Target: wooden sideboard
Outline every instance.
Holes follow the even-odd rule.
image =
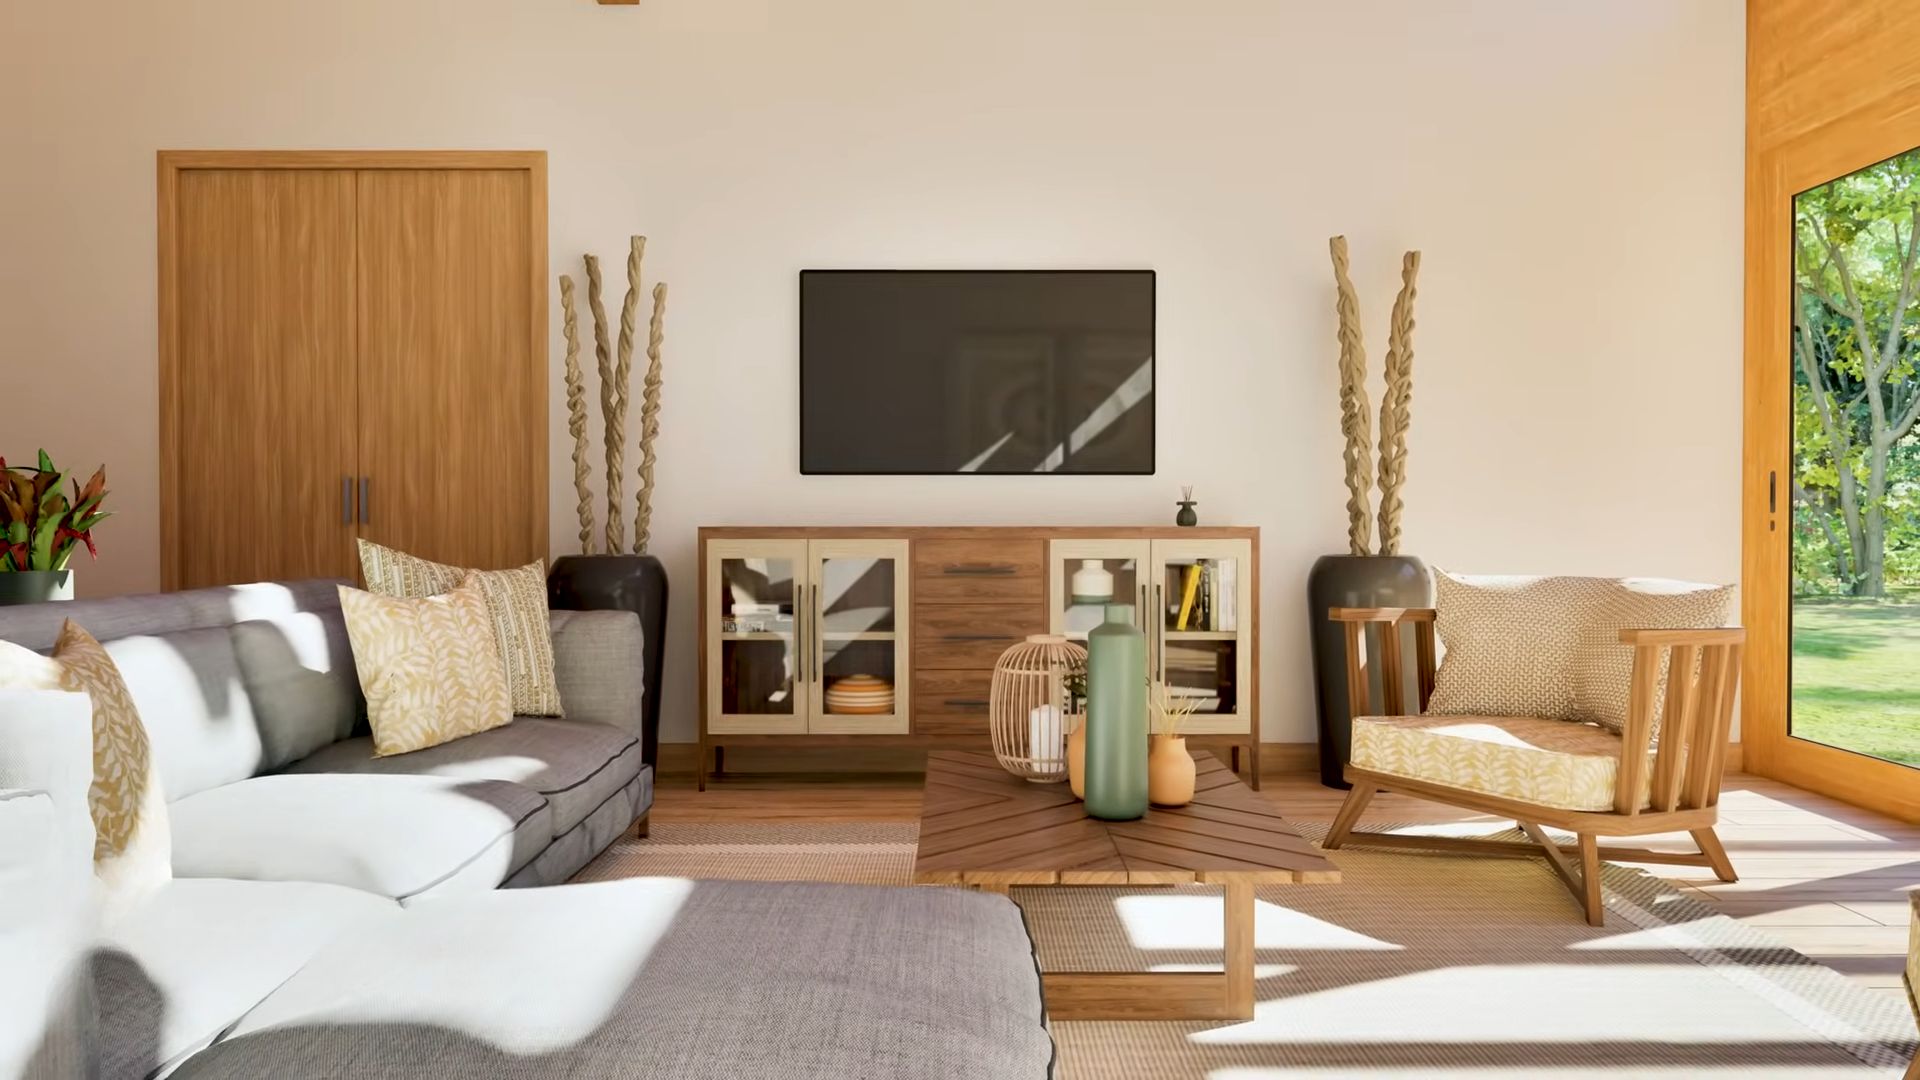
[[[1113,602],[1132,603],[1147,638],[1152,678],[1200,705],[1185,727],[1192,742],[1228,749],[1233,766],[1258,785],[1259,530],[1235,527],[727,527],[699,530],[700,786],[724,765],[724,748],[870,746],[973,749],[987,746],[991,670],[1002,651],[1031,634],[1059,633],[1080,639],[1103,616],[1102,605],[1073,602],[1071,575],[1091,563],[1113,575]]]

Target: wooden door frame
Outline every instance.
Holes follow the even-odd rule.
[[[158,348],[161,588],[170,591],[180,587],[184,543],[177,514],[180,479],[179,442],[181,395],[178,303],[178,224],[180,172],[191,170],[368,170],[372,169],[525,171],[528,175],[531,270],[529,277],[531,382],[529,409],[539,437],[534,442],[541,459],[536,475],[547,476],[546,459],[550,439],[547,396],[550,377],[548,347],[548,191],[546,151],[532,150],[162,150],[157,152]],[[548,501],[543,492],[528,508],[537,551],[549,550]]]
[[[1920,770],[1791,736],[1788,732],[1791,648],[1791,401],[1792,205],[1797,193],[1920,146],[1920,97],[1895,94],[1762,149],[1749,144],[1745,234],[1744,412],[1742,590],[1743,614],[1749,634],[1744,664],[1741,714],[1744,769],[1910,821],[1920,821]]]

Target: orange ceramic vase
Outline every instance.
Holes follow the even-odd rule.
[[[1196,765],[1186,748],[1185,738],[1165,735],[1154,735],[1148,761],[1149,801],[1154,805],[1166,807],[1182,807],[1192,802],[1195,793]]]

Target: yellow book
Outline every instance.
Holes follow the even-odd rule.
[[[1187,567],[1183,587],[1183,596],[1176,623],[1176,631],[1183,631],[1187,629],[1189,619],[1192,613],[1202,569],[1197,563]]]

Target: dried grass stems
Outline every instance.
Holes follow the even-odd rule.
[[[570,276],[559,277],[565,346],[565,381],[569,431],[574,443],[572,456],[575,486],[578,499],[579,537],[583,553],[591,553],[593,544],[594,512],[590,488],[591,465],[588,456],[587,418],[583,375],[579,358],[580,347],[574,283]]]
[[[603,300],[603,281],[597,256],[584,256],[588,284],[588,303],[594,322],[596,355],[605,446],[607,519],[604,535],[607,553],[619,553],[626,543],[622,510],[628,404],[646,237],[633,236],[627,262],[628,289],[621,309],[617,350]],[[645,554],[649,538],[655,462],[654,443],[658,435],[666,284],[654,285],[646,349],[648,364],[644,379],[640,446],[641,450],[633,554]],[[593,554],[594,511],[592,507],[583,379],[578,357],[579,347],[572,280],[564,275],[560,278],[564,332],[567,344],[566,371],[570,433],[574,440],[575,483],[579,501],[582,553]]]
[[[1168,737],[1179,737],[1183,732],[1186,722],[1199,708],[1199,699],[1177,695],[1165,682],[1153,684],[1151,691],[1150,709],[1153,721],[1154,733]]]
[[[1349,552],[1358,557],[1372,554],[1374,516],[1370,501],[1373,476],[1371,411],[1366,383],[1366,358],[1357,295],[1350,279],[1346,237],[1337,235],[1329,240],[1337,291],[1341,428],[1345,443],[1343,457],[1348,495]],[[1378,475],[1380,490],[1380,555],[1399,554],[1412,387],[1414,307],[1420,252],[1411,250],[1403,255],[1401,289],[1393,306],[1385,368],[1386,390],[1380,405]]]

